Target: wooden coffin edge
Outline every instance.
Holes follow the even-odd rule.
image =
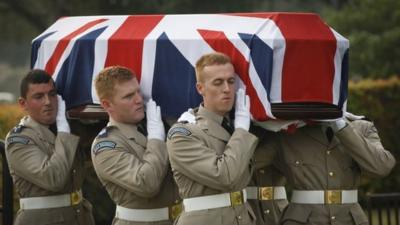
[[[342,110],[334,105],[323,103],[272,103],[271,105],[272,113],[279,119],[286,120],[301,119],[299,120],[322,119],[333,119],[342,117]],[[68,110],[67,115],[69,119],[85,119],[104,120],[108,120],[108,115],[105,111],[100,105],[94,104],[89,104],[76,107]]]

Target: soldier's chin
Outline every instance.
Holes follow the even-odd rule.
[[[56,118],[50,117],[52,118],[44,118],[41,122],[42,124],[47,125],[51,125],[55,123],[56,122]]]
[[[135,118],[133,122],[136,123],[137,123],[143,120],[144,118],[144,111],[140,112],[135,115]]]

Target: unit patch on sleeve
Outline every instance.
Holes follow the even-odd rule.
[[[116,143],[112,141],[102,141],[98,143],[93,147],[93,152],[95,155],[104,150],[108,148],[110,149],[114,149],[116,147]]]
[[[28,138],[20,136],[11,136],[13,137],[9,137],[7,140],[8,145],[15,143],[17,143],[24,144],[24,145],[28,144],[30,140]]]
[[[188,136],[192,134],[189,130],[183,127],[175,127],[171,129],[170,129],[168,133],[168,139],[171,139],[172,138],[174,134],[178,133],[183,135]]]

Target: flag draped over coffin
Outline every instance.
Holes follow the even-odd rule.
[[[65,17],[60,19],[32,41],[31,67],[45,69],[55,79],[58,91],[66,99],[67,109],[86,104],[99,103],[93,84],[94,79],[100,70],[107,66],[120,65],[131,68],[137,75],[145,99],[153,98],[161,107],[163,115],[176,118],[190,107],[196,107],[201,101],[201,97],[196,91],[194,65],[201,55],[215,51],[223,52],[231,57],[241,86],[246,85],[246,91],[251,100],[251,112],[254,118],[260,121],[264,121],[274,117],[271,111],[271,103],[315,102],[332,104],[341,109],[345,108],[347,96],[347,87],[348,55],[349,42],[322,21],[317,14],[301,13],[238,13],[232,14],[145,15],[119,16],[97,16]]]

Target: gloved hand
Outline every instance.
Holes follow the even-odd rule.
[[[250,126],[250,100],[248,95],[246,95],[244,89],[240,88],[237,92],[236,94],[235,113],[235,119],[234,124],[235,128],[242,128],[248,131]]]
[[[191,108],[189,108],[188,111],[186,111],[183,113],[181,115],[178,119],[177,121],[180,122],[185,121],[192,124],[196,123],[194,112],[195,111]]]
[[[160,107],[156,105],[155,100],[154,102],[151,98],[146,104],[146,111],[147,123],[148,139],[158,139],[162,141],[166,140],[165,139],[165,132],[164,125],[161,119],[161,112]]]
[[[327,125],[332,128],[333,132],[335,133],[339,131],[344,128],[347,124],[345,120],[343,118],[339,118],[339,119],[332,121],[326,122],[328,123]]]
[[[56,121],[57,131],[60,132],[70,133],[70,127],[66,118],[66,109],[65,102],[60,95],[57,95],[58,103],[58,110],[56,118]]]

